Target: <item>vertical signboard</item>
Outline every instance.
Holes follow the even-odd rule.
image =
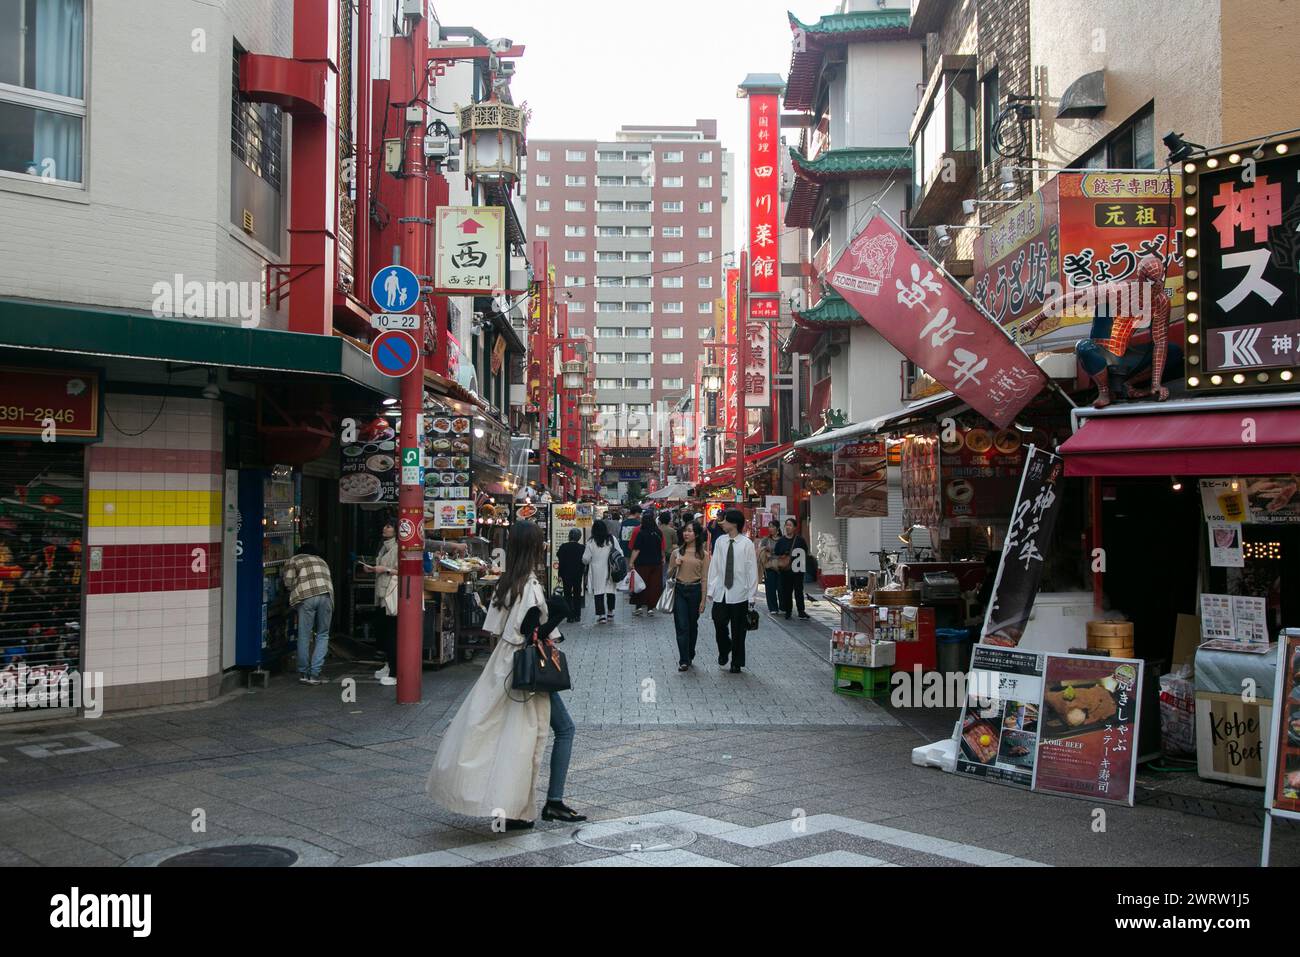
[[[834,505],[836,518],[862,517],[885,517],[888,513],[887,476],[885,442],[882,438],[844,444],[837,447],[833,452]]]
[[[739,399],[740,379],[738,350],[734,347],[738,342],[737,334],[738,318],[738,291],[740,276],[738,269],[728,269],[726,275],[727,291],[725,341],[730,347],[726,351],[724,386],[725,407],[725,428],[728,435],[734,435],[739,427]]]
[[[779,212],[777,144],[779,140],[778,97],[774,92],[752,94],[748,97],[750,134],[749,143],[749,232],[750,274],[749,293],[751,298],[777,297],[779,293],[778,217]]]
[[[504,289],[507,263],[505,248],[505,211],[503,207],[464,207],[442,206],[435,211],[435,288],[454,294],[476,293],[495,294]]]

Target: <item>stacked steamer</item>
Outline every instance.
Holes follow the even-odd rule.
[[[1087,646],[1089,650],[1102,652],[1111,657],[1120,658],[1134,658],[1134,639],[1132,622],[1107,620],[1099,620],[1087,622]]]

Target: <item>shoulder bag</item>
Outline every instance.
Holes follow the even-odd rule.
[[[569,667],[565,656],[550,639],[540,639],[536,631],[514,654],[512,665],[511,690],[538,693],[547,693],[568,690],[572,687]]]
[[[674,610],[674,604],[676,580],[675,576],[667,581],[663,587],[660,598],[656,605],[656,610],[666,614],[671,614]]]

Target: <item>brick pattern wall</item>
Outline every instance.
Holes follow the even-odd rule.
[[[977,84],[993,69],[997,69],[1001,104],[1006,102],[1006,94],[1029,95],[1033,93],[1030,58],[1030,19],[1029,0],[980,0],[977,26],[979,61]],[[1002,166],[1032,166],[1031,120],[1021,125],[1024,159],[1003,160],[994,154],[993,162],[980,173],[979,199],[1020,199],[1030,191],[1033,174],[1021,173],[1019,179],[1024,188],[1010,195],[999,190]],[[983,222],[995,217],[1002,211],[995,207],[983,207]],[[1015,132],[1009,131],[1008,139],[1014,142]]]

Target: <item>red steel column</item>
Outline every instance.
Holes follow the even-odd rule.
[[[740,275],[737,291],[736,347],[737,353],[737,367],[739,372],[736,453],[736,487],[740,502],[746,500],[745,481],[745,438],[747,434],[747,417],[745,375],[748,357],[747,342],[747,331],[749,308],[750,271],[748,250],[742,250],[740,254]]]

